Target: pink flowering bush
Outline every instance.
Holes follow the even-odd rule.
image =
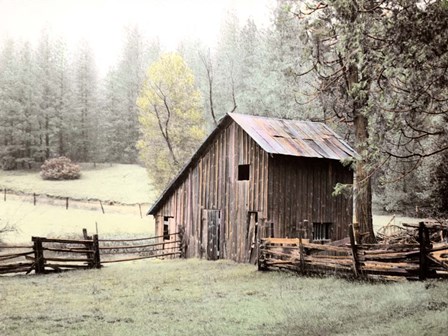
[[[69,158],[63,156],[61,157],[46,160],[41,167],[40,176],[45,180],[71,180],[80,178],[80,166],[72,162]]]

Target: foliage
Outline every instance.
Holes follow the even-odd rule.
[[[79,165],[72,162],[69,158],[65,157],[59,157],[46,160],[41,167],[40,176],[45,180],[70,180],[79,179],[81,175]]]
[[[442,282],[414,282],[398,284],[376,284],[349,282],[332,278],[309,278],[278,272],[257,272],[253,265],[241,264],[225,261],[213,261],[185,260],[144,261],[109,265],[100,270],[76,271],[44,276],[4,277],[1,284],[9,290],[2,292],[2,304],[0,308],[0,324],[4,335],[28,335],[30,330],[37,334],[86,335],[304,335],[410,335],[446,335],[446,315],[448,311],[447,286]],[[25,303],[39,301],[38,306]],[[44,323],[42,319],[42,311],[46,311]],[[25,319],[28,328],[22,328]]]
[[[137,103],[141,111],[139,119],[141,127],[141,139],[138,144],[142,159],[146,166],[155,187],[161,190],[198,147],[205,134],[204,130],[203,109],[200,91],[196,88],[193,74],[180,55],[175,53],[162,55],[159,60],[151,65],[148,70],[146,79],[140,96]]]
[[[423,3],[413,0],[395,1],[334,0],[326,2],[309,1],[305,4],[298,1],[283,1],[284,10],[291,12],[303,26],[301,41],[306,45],[301,56],[303,64],[295,73],[299,76],[313,74],[318,81],[314,97],[320,100],[323,109],[331,113],[338,122],[347,124],[352,133],[352,141],[360,156],[356,169],[358,188],[356,211],[362,230],[371,232],[371,184],[373,176],[375,182],[380,183],[387,179],[393,189],[393,183],[408,178],[407,189],[417,193],[422,186],[412,185],[425,158],[435,155],[447,149],[446,145],[447,129],[442,117],[446,112],[447,83],[446,75],[448,52],[442,36],[446,30],[448,14],[439,1],[430,1]],[[383,178],[377,177],[378,172]]]

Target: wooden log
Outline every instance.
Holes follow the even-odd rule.
[[[25,248],[32,249],[33,247],[33,245],[0,245],[0,249],[10,249],[8,248],[21,249]]]
[[[52,268],[67,268],[84,269],[89,269],[89,267],[88,265],[70,264],[60,264],[48,263],[44,266]]]
[[[7,270],[5,269],[10,269],[20,267],[28,267],[32,265],[32,263],[27,263],[19,262],[21,263],[4,264],[0,265],[0,269]]]
[[[146,240],[150,240],[165,237],[165,235],[161,235],[157,236],[143,238],[139,238],[125,239],[99,239],[99,242],[129,242]],[[168,235],[171,237],[172,236],[179,235],[179,232],[176,232]]]
[[[179,255],[182,253],[180,252],[170,252],[172,253],[158,254],[160,255],[143,256],[131,258],[120,259],[108,260],[102,261],[103,264],[110,263],[122,262],[129,261],[138,260],[143,259],[156,258],[167,256]]]
[[[140,248],[151,247],[156,246],[173,244],[177,243],[181,243],[180,239],[175,241],[166,241],[161,243],[157,243],[141,245],[120,246],[111,246],[105,247],[107,246],[101,247],[98,248],[101,250],[122,249],[127,249]]]
[[[45,262],[47,265],[48,261],[68,262],[83,262],[87,263],[91,262],[91,259],[81,258],[70,258],[60,257],[62,258],[56,257],[47,257],[45,258]],[[26,259],[30,260],[34,260],[36,259],[32,257],[28,257]]]
[[[27,272],[29,268],[29,266],[22,266],[24,267],[20,267],[9,269],[0,269],[0,274],[4,274],[17,273]]]
[[[312,250],[329,251],[333,252],[350,253],[350,249],[346,247],[342,247],[329,245],[324,245],[312,243],[304,243],[304,248],[307,249]]]
[[[48,251],[64,253],[77,253],[82,254],[93,253],[94,251],[95,250],[84,249],[86,248],[81,249],[77,249],[69,248],[65,249],[61,248],[56,248],[44,247],[43,249],[44,251]]]
[[[47,243],[51,242],[56,243],[75,244],[78,244],[83,245],[86,243],[88,243],[92,241],[90,240],[84,240],[64,239],[48,238],[40,237],[32,237],[32,241],[34,242],[37,238],[41,243]]]
[[[31,252],[19,253],[15,254],[1,255],[0,257],[0,261],[3,261],[18,258],[32,254],[34,254],[34,251],[29,251]]]
[[[305,256],[303,260],[309,263],[319,263],[319,264],[323,263],[334,264],[345,265],[349,266],[353,264],[353,262],[351,258],[342,259],[338,259],[326,258],[327,259],[321,258],[316,258],[312,256]]]
[[[405,259],[416,256],[415,257],[419,256],[420,252],[421,251],[412,251],[410,252],[401,252],[387,253],[370,255],[368,254],[364,254],[363,256],[365,260],[396,260]]]
[[[400,262],[397,263],[393,262],[376,262],[366,261],[362,267],[364,269],[385,269],[400,268],[413,271],[414,270],[419,270],[419,264],[406,263]]]

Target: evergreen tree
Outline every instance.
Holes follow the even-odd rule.
[[[78,161],[89,162],[90,160],[97,162],[98,159],[97,154],[102,149],[95,146],[100,135],[100,125],[102,121],[100,115],[98,107],[97,86],[97,76],[93,53],[87,43],[84,42],[79,46],[74,65],[74,94],[72,115],[73,121],[70,137],[72,140],[70,151],[70,157]]]

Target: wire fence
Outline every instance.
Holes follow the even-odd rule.
[[[88,198],[90,199],[80,199],[69,197],[54,196],[54,195],[25,192],[19,192],[6,188],[2,188],[1,193],[3,202],[7,202],[9,200],[19,200],[25,202],[33,203],[34,206],[43,205],[49,205],[63,207],[67,210],[72,209],[80,209],[78,208],[87,209],[93,211],[98,211],[104,214],[114,212],[119,208],[126,207],[126,213],[133,213],[143,218],[146,214],[146,210],[150,207],[150,203],[135,203],[131,204],[112,201],[106,201],[98,199]]]

